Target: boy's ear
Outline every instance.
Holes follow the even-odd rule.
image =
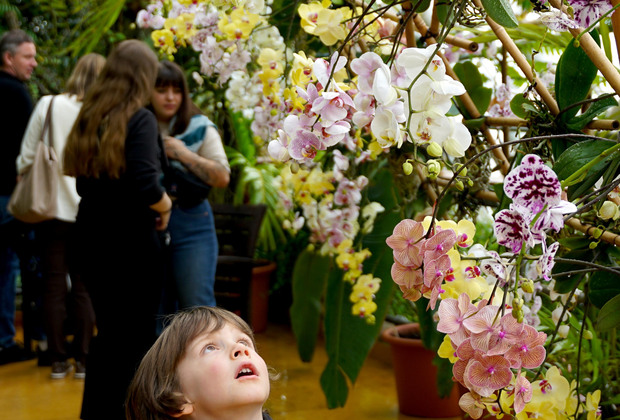
[[[184,416],[192,414],[194,410],[194,408],[193,404],[188,402],[188,403],[183,404],[181,408],[181,412],[171,414],[171,416],[176,418],[180,418]]]

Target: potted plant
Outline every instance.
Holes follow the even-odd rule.
[[[386,324],[381,333],[381,340],[389,344],[393,362],[399,408],[400,413],[411,416],[435,418],[461,416],[463,413],[459,406],[460,391],[452,380],[451,366],[442,359],[437,356],[437,350],[442,339],[443,335],[436,332],[436,328],[426,328],[426,335],[423,340],[420,321],[416,308],[422,304],[415,305],[396,294],[391,304],[389,313],[386,318]],[[426,326],[433,323],[432,316],[428,319],[428,314],[423,312],[424,321]]]

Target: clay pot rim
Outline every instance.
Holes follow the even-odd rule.
[[[419,333],[420,328],[419,323],[407,323],[405,324],[397,325],[386,328],[381,333],[381,339],[390,344],[397,344],[410,347],[424,347],[421,338],[415,338],[403,337],[399,336],[411,332],[415,332]]]

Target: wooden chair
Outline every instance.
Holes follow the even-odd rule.
[[[250,305],[252,270],[255,265],[254,253],[260,227],[266,211],[266,205],[242,205],[238,206],[227,204],[212,204],[219,249],[214,290],[217,305],[236,313],[250,323]]]

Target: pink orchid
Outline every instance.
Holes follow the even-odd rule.
[[[321,116],[321,123],[323,127],[328,127],[338,121],[345,119],[349,112],[347,107],[354,108],[355,106],[353,101],[347,93],[339,89],[337,91],[323,92],[321,94],[312,104],[311,111]]]
[[[329,63],[324,59],[317,59],[314,63],[313,68],[313,72],[319,82],[323,88],[328,84],[330,74],[332,74],[332,68],[334,74],[345,67],[347,60],[344,56],[340,56],[338,52],[334,52],[331,58]]]
[[[398,285],[403,293],[403,297],[409,300],[414,301],[418,300],[422,294],[420,290],[423,285],[423,277],[421,269],[413,266],[405,266],[396,261],[395,261],[391,269],[392,280]]]
[[[379,55],[373,52],[366,52],[359,57],[352,60],[350,64],[351,70],[358,75],[358,87],[360,91],[368,92],[372,91],[376,70],[382,67],[387,67]]]
[[[511,367],[515,369],[525,368],[532,369],[541,365],[545,358],[546,352],[544,345],[547,336],[544,332],[539,332],[534,328],[528,325],[524,325],[524,329],[518,340],[514,344],[505,354],[505,358],[510,361]]]
[[[292,158],[299,161],[311,161],[316,155],[317,151],[326,149],[325,148],[316,134],[312,132],[304,130],[298,130],[292,138],[289,147],[289,153]]]
[[[424,284],[431,292],[431,296],[429,304],[430,309],[434,309],[437,300],[440,294],[445,292],[441,287],[446,275],[451,268],[451,262],[449,257],[445,254],[427,263],[425,256],[424,269]]]
[[[531,401],[533,393],[531,383],[526,379],[525,375],[520,372],[517,375],[514,388],[514,408],[516,413],[520,413],[524,408],[527,403]]]
[[[484,394],[480,395],[487,396],[491,394],[486,390],[497,390],[505,387],[509,385],[513,377],[512,371],[510,369],[510,363],[503,356],[476,356],[467,367],[465,375],[473,385],[485,390]]]
[[[361,199],[361,191],[354,182],[345,178],[339,182],[338,188],[334,196],[334,203],[338,205],[345,206],[351,204],[357,204]]]
[[[517,341],[521,335],[523,330],[523,324],[518,322],[511,314],[505,314],[500,321],[499,328],[490,336],[489,343],[489,348],[487,352],[488,355],[502,355],[511,348],[515,341]]]
[[[462,293],[458,299],[445,299],[441,302],[438,310],[439,320],[437,327],[438,331],[448,334],[454,345],[459,346],[465,339],[469,337],[469,333],[463,324],[464,320],[475,313],[477,309],[471,302],[470,298],[466,293]]]
[[[481,417],[486,407],[480,395],[474,392],[467,392],[461,396],[459,400],[459,404],[460,408],[468,414],[471,418],[476,419]]]
[[[410,219],[404,219],[396,225],[391,236],[386,239],[387,245],[393,249],[394,259],[402,265],[420,267],[423,260],[422,249],[424,242],[424,228],[421,223]]]
[[[471,334],[471,344],[474,349],[479,350],[486,353],[489,350],[491,338],[499,332],[499,319],[498,315],[499,307],[494,305],[488,305],[483,307],[476,313],[463,321],[464,326],[468,329]]]
[[[425,262],[433,260],[438,258],[442,255],[446,254],[449,250],[453,248],[457,240],[456,234],[453,229],[437,230],[438,231],[424,243],[424,256]]]

